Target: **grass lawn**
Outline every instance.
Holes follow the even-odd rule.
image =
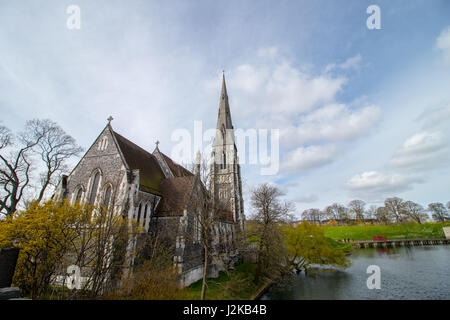
[[[256,266],[256,264],[251,263],[235,264],[235,270],[224,272],[220,272],[219,277],[214,279],[208,279],[207,283],[208,285],[205,298],[208,300],[232,300],[251,299],[261,287],[256,285],[252,281]],[[191,299],[196,300],[200,299],[202,284],[202,280],[200,280],[185,289],[187,292],[187,299]]]
[[[322,227],[327,237],[334,239],[345,239],[349,238],[351,240],[372,240],[372,236],[386,236],[387,240],[404,239],[444,238],[444,234],[442,228],[444,226],[450,226],[450,222],[446,222],[444,223],[410,224],[404,225],[378,225],[370,226],[372,225],[356,226],[324,226]]]

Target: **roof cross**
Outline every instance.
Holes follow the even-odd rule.
[[[156,144],[156,148],[158,148],[158,146],[160,143],[158,139],[155,143]]]
[[[115,119],[111,116],[110,116],[106,119],[108,120],[108,124],[110,124],[112,120],[113,120]]]

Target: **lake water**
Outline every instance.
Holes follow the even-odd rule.
[[[272,288],[260,298],[264,300],[289,300],[328,299],[335,300],[358,299],[394,299],[398,300],[413,299],[450,299],[450,246],[443,245],[441,246],[426,246],[393,248],[365,249],[355,250],[351,256],[352,266],[344,270],[339,271],[305,275],[302,273],[294,276],[289,280],[284,281],[281,285]],[[373,273],[368,274],[366,268],[371,265],[376,265],[380,267],[381,275],[381,289],[368,289],[366,282],[368,278]]]

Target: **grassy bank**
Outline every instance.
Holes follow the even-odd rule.
[[[443,238],[444,234],[442,228],[444,226],[450,226],[450,222],[444,223],[411,224],[401,225],[380,225],[348,226],[324,226],[322,227],[327,237],[334,239],[366,240],[372,240],[373,236],[378,236],[382,235],[391,240],[400,239],[420,239]]]
[[[227,272],[220,272],[219,277],[214,279],[208,279],[208,287],[206,293],[206,300],[247,300],[252,298],[264,285],[255,285],[252,280],[255,272],[256,264],[250,263],[243,263],[235,266],[235,269]],[[202,281],[200,280],[185,289],[186,290],[187,298],[196,300],[200,298],[202,285]]]

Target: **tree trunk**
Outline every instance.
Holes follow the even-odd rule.
[[[39,203],[42,199],[44,195],[45,191],[46,190],[48,186],[50,181],[50,177],[47,177],[42,186],[37,200],[38,202]]]
[[[208,252],[207,248],[204,248],[204,267],[203,274],[202,287],[201,296],[201,300],[204,300],[207,287],[207,275],[208,257]]]

